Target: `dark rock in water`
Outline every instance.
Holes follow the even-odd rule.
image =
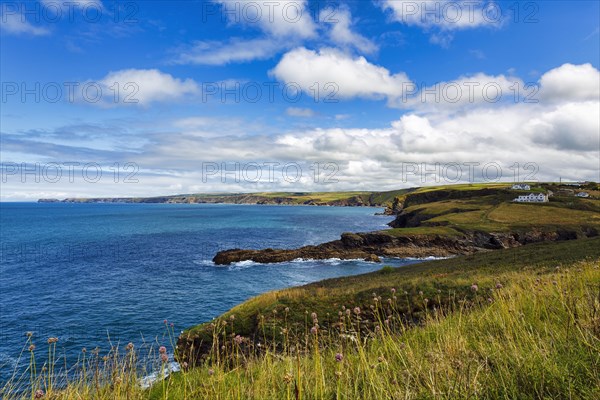
[[[370,254],[369,256],[365,257],[364,261],[370,262],[374,262],[379,263],[381,262],[381,260],[378,256],[374,254]]]
[[[344,233],[340,239],[314,246],[307,246],[296,249],[279,249],[247,250],[235,249],[218,252],[213,260],[218,265],[226,265],[236,262],[249,260],[261,263],[273,263],[291,261],[295,259],[327,259],[332,258],[347,259],[362,259],[375,262],[380,262],[379,257],[445,257],[463,254],[472,254],[476,252],[515,247],[537,242],[563,240],[572,240],[579,237],[576,233],[564,231],[544,231],[533,229],[526,232],[513,233],[507,232],[494,233],[482,232],[466,232],[458,236],[449,236],[436,234],[424,235],[407,235],[403,236],[395,235],[385,231],[366,233]],[[590,230],[588,236],[596,236],[598,232]]]

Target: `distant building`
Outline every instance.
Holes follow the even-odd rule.
[[[514,184],[511,189],[514,190],[527,190],[527,191],[531,189],[529,184]]]
[[[537,203],[548,202],[548,197],[546,194],[540,193],[530,193],[528,194],[519,196],[513,200],[514,202],[531,203]]]
[[[583,198],[588,198],[589,196],[590,195],[586,192],[580,192],[575,196]]]

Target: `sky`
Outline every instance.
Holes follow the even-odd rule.
[[[437,1],[369,0],[335,2],[304,0],[125,1],[89,0],[2,1],[0,11],[0,158],[2,175],[0,201],[34,201],[40,198],[150,196],[195,193],[283,191],[387,190],[409,187],[464,182],[491,182],[600,180],[600,1]]]

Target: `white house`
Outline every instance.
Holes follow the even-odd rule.
[[[528,194],[519,196],[512,201],[517,202],[538,203],[544,202],[548,202],[548,197],[546,194],[540,193],[530,193]]]
[[[522,183],[524,184],[514,184],[511,189],[514,190],[531,190],[530,185],[526,184]]]
[[[588,198],[589,196],[590,195],[586,192],[580,192],[575,196],[583,198]]]

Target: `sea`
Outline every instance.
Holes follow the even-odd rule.
[[[208,321],[253,296],[276,289],[301,285],[328,278],[366,273],[380,269],[383,264],[399,267],[419,261],[403,259],[384,259],[384,264],[372,263],[359,260],[301,260],[272,264],[242,262],[226,266],[215,265],[212,260],[217,251],[228,249],[294,248],[338,239],[343,232],[362,232],[385,229],[391,217],[376,214],[384,210],[379,208],[208,204],[28,203],[0,203],[0,386],[13,374],[29,364],[25,332],[33,332],[32,340],[39,349],[47,349],[47,338],[58,337],[57,357],[63,365],[71,365],[76,362],[83,348],[98,348],[104,353],[117,344],[123,347],[130,342],[139,345],[151,343],[169,345],[166,328],[172,329],[177,334],[188,327]]]

